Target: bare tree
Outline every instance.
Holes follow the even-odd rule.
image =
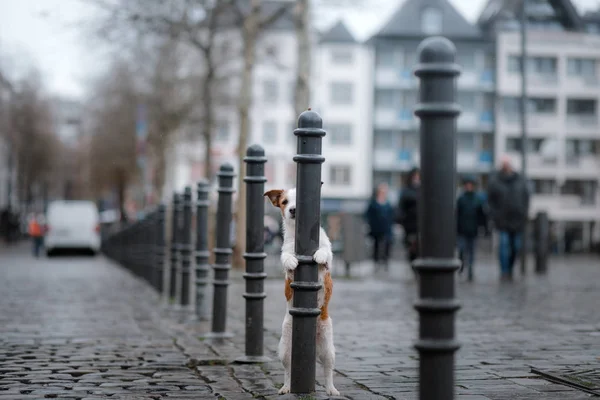
[[[91,127],[93,131],[90,158],[91,178],[96,195],[108,190],[116,191],[122,219],[126,216],[125,210],[126,190],[133,179],[137,176],[135,127],[136,123],[136,109],[139,98],[129,66],[121,61],[116,61],[105,77],[98,82],[93,96],[95,103],[91,108]]]
[[[297,43],[297,53],[298,65],[294,98],[294,108],[296,116],[306,110],[309,104],[310,98],[310,93],[311,55],[311,40],[310,11],[311,4],[309,0],[297,0],[294,11],[294,20]]]
[[[48,99],[44,96],[39,74],[34,71],[15,84],[10,106],[10,127],[7,131],[17,169],[17,192],[20,199],[25,201],[28,208],[36,196],[39,201],[43,190],[49,187],[56,168],[61,145],[53,130],[52,115]]]
[[[239,127],[237,151],[239,168],[235,221],[236,231],[236,239],[233,260],[233,266],[243,266],[244,262],[242,256],[245,249],[245,236],[246,190],[243,178],[245,174],[245,166],[244,159],[248,142],[250,127],[249,111],[252,104],[253,75],[256,59],[256,49],[259,35],[287,12],[289,5],[283,5],[267,15],[263,15],[261,0],[250,0],[250,7],[247,11],[242,3],[235,0],[230,0],[230,4],[236,13],[238,25],[241,26],[243,65],[241,76],[241,84],[237,106],[239,118]]]
[[[95,31],[110,41],[128,42],[140,35],[174,44],[183,45],[192,50],[199,56],[199,63],[195,70],[191,71],[192,75],[201,77],[202,86],[198,93],[201,100],[200,118],[195,122],[200,122],[202,139],[205,145],[204,166],[205,174],[212,174],[212,152],[213,134],[215,127],[215,114],[218,78],[216,56],[216,34],[224,27],[223,18],[230,6],[227,1],[195,0],[175,1],[153,0],[119,0],[110,2],[102,0],[86,0],[104,12]],[[195,102],[188,107],[182,107],[188,112],[170,112],[170,126],[166,127],[163,123],[155,124],[155,128],[164,132],[169,128],[177,127],[184,123]],[[154,111],[158,110],[166,102],[154,102]]]

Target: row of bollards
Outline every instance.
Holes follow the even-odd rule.
[[[460,263],[455,256],[454,208],[456,181],[456,120],[460,110],[456,102],[456,78],[461,72],[455,61],[456,50],[451,41],[441,37],[432,37],[423,41],[419,48],[419,63],[414,72],[420,79],[420,97],[414,113],[420,118],[420,143],[422,185],[419,199],[420,257],[412,264],[418,275],[419,298],[415,305],[420,318],[419,337],[414,346],[419,351],[419,395],[421,400],[454,399],[454,354],[459,347],[455,337],[455,315],[460,306],[455,293],[455,275]],[[151,283],[157,291],[174,302],[174,306],[190,314],[197,320],[207,320],[210,315],[207,292],[210,280],[208,237],[209,183],[201,180],[197,185],[195,220],[191,187],[186,187],[183,194],[172,194],[170,241],[165,238],[167,206],[161,205],[141,220],[108,237],[102,245],[105,253]],[[316,337],[316,319],[321,312],[317,307],[318,267],[312,258],[319,245],[321,166],[325,159],[321,154],[322,138],[325,134],[320,116],[310,109],[299,117],[296,131],[298,154],[293,158],[297,164],[297,187],[295,251],[299,263],[291,285],[294,290],[293,306],[289,312],[293,317],[292,334],[291,393],[309,393],[315,391]],[[246,267],[244,278],[246,282],[245,355],[237,362],[261,362],[269,359],[263,354],[264,288],[264,200],[264,166],[267,161],[263,148],[254,144],[247,149],[246,198]],[[231,229],[234,170],[230,164],[223,164],[218,173],[218,195],[213,272],[212,331],[206,337],[221,338],[232,336],[226,329],[229,274],[231,267]],[[540,245],[537,249],[537,271],[546,271],[548,221],[545,213],[539,216],[536,225]],[[196,289],[193,301],[191,284]],[[195,313],[189,308],[195,303]]]
[[[148,282],[185,321],[212,321],[212,330],[203,337],[226,338],[234,335],[226,330],[229,276],[232,252],[231,240],[232,212],[235,173],[233,167],[228,163],[221,165],[218,175],[218,201],[216,213],[214,263],[210,266],[209,235],[209,183],[204,180],[197,183],[195,208],[191,187],[185,187],[183,193],[174,193],[170,207],[161,204],[141,219],[123,227],[117,232],[107,236],[103,242],[103,252],[108,256]],[[238,362],[262,362],[268,360],[263,354],[264,282],[266,275],[264,271],[264,188],[264,165],[267,159],[261,146],[253,145],[248,148],[245,161],[248,165],[245,181],[247,185],[247,220],[246,229],[247,247],[244,255],[247,265],[245,277],[247,284],[246,291],[243,295],[246,300],[246,354]],[[169,207],[171,212],[170,225],[170,239],[166,236],[167,222],[166,214]],[[212,282],[212,312],[210,311],[208,289]],[[213,276],[209,276],[212,268]]]

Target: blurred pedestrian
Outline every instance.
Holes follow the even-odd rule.
[[[420,170],[415,167],[408,173],[404,187],[401,193],[398,209],[397,220],[404,230],[404,244],[407,251],[408,260],[412,263],[418,256],[419,249],[418,234],[418,203],[420,187]]]
[[[473,176],[468,176],[463,179],[463,191],[457,200],[456,210],[457,226],[457,240],[461,265],[460,272],[462,273],[466,266],[467,272],[468,280],[473,282],[473,265],[475,256],[476,240],[480,230],[479,228],[483,227],[487,233],[487,218],[482,200],[475,191],[476,180]]]
[[[387,270],[389,266],[389,258],[393,241],[394,210],[388,199],[388,185],[385,183],[381,183],[374,189],[372,197],[365,213],[365,217],[369,226],[369,235],[373,240],[373,252],[372,257],[374,264],[378,270],[381,265]]]
[[[513,168],[509,158],[505,155],[501,160],[501,168],[491,177],[488,187],[488,201],[491,217],[499,234],[499,258],[502,281],[510,281],[513,277],[513,267],[517,256],[522,249],[522,237],[528,218],[530,196],[526,180],[517,172]]]
[[[38,215],[31,213],[28,225],[28,233],[32,241],[33,249],[33,255],[37,258],[42,247],[43,243],[43,223]]]

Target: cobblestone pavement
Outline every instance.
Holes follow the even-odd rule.
[[[178,323],[172,313],[160,312],[156,295],[145,285],[127,272],[102,258],[68,257],[33,260],[26,254],[9,253],[0,255],[0,400],[52,398],[79,399],[153,399],[163,398],[226,399],[291,399],[292,395],[278,396],[276,392],[283,381],[282,368],[275,355],[284,308],[282,283],[280,279],[266,280],[265,325],[265,349],[272,361],[261,365],[243,365],[228,362],[243,355],[244,282],[236,271],[229,289],[228,329],[236,336],[223,342],[196,339],[211,328],[207,323]],[[499,284],[493,260],[481,260],[475,284],[459,283],[459,295],[464,307],[458,312],[457,334],[463,345],[457,354],[456,398],[461,400],[546,399],[576,400],[590,398],[587,394],[568,387],[548,382],[529,372],[531,366],[540,368],[585,365],[588,369],[600,367],[600,263],[598,258],[574,258],[553,260],[547,277],[528,276],[511,284]],[[417,354],[412,347],[418,327],[417,315],[412,306],[417,291],[411,273],[404,263],[395,263],[389,272],[373,274],[368,263],[356,267],[353,279],[336,278],[331,308],[337,352],[335,384],[344,397],[352,399],[417,399]],[[322,368],[317,368],[317,394],[306,399],[327,399],[322,386]]]
[[[186,366],[187,358],[173,340],[173,334],[151,305],[156,305],[157,298],[147,286],[119,267],[111,264],[102,258],[68,257],[33,259],[27,252],[30,247],[20,246],[4,249],[0,257],[0,399],[12,400],[53,398],[66,399],[130,399],[141,400],[163,398],[192,399],[205,399],[218,398],[204,376]]]
[[[518,276],[512,284],[500,284],[494,260],[483,257],[476,272],[476,283],[459,282],[458,291],[463,307],[458,313],[457,335],[463,346],[456,355],[456,397],[461,400],[544,399],[585,399],[591,396],[569,387],[551,383],[530,372],[530,367],[549,368],[584,366],[588,369],[600,368],[600,260],[596,257],[573,257],[552,260],[547,276],[528,275],[523,281]],[[392,264],[390,273],[382,272],[366,278],[373,270],[367,265],[360,266],[352,273],[363,277],[356,279],[337,278],[334,282],[334,294],[330,310],[333,320],[337,354],[335,384],[342,394],[353,399],[417,399],[418,365],[417,353],[412,347],[418,328],[417,315],[412,306],[416,296],[416,289],[411,270],[403,263]],[[265,323],[268,333],[265,339],[268,355],[274,358],[281,322],[284,314],[283,287],[280,280],[268,280]],[[243,282],[231,286],[231,321],[243,318],[244,307],[239,295],[243,290]],[[262,367],[275,384],[282,384],[282,368],[276,359]],[[243,333],[233,340],[239,352],[243,347]],[[321,371],[319,367],[316,379],[321,380]],[[528,266],[533,268],[533,259]],[[323,393],[322,385],[318,392]]]

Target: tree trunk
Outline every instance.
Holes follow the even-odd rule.
[[[116,170],[116,185],[118,202],[120,214],[120,222],[127,222],[127,217],[125,205],[125,193],[126,189],[125,174],[120,168]]]
[[[246,218],[246,189],[244,180],[245,174],[245,166],[244,159],[248,142],[248,136],[250,128],[250,122],[249,113],[252,102],[251,98],[252,92],[253,74],[253,70],[255,63],[255,58],[256,42],[258,34],[258,27],[260,15],[260,0],[252,0],[250,13],[244,20],[242,32],[243,38],[243,57],[244,61],[242,74],[240,94],[238,105],[239,119],[239,136],[237,150],[238,154],[239,168],[236,210],[235,214],[236,222],[236,242],[233,255],[233,266],[237,268],[243,267],[244,263],[243,254],[245,250]]]
[[[297,42],[297,50],[298,66],[294,99],[294,105],[296,116],[298,116],[309,107],[310,97],[311,48],[310,37],[310,21],[309,17],[310,11],[310,0],[296,0],[294,15],[295,27]]]
[[[204,174],[206,179],[211,180],[212,178],[212,142],[214,126],[214,112],[212,92],[212,86],[214,78],[214,70],[210,58],[210,54],[206,54],[206,62],[207,70],[204,82],[203,93],[204,116],[203,127],[203,134],[202,134],[205,144]]]

